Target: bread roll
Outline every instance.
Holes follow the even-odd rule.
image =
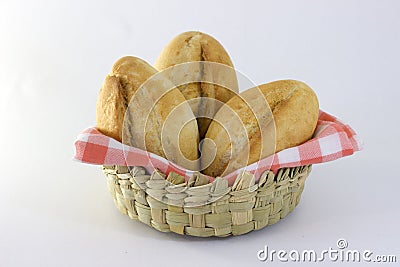
[[[195,161],[198,157],[198,127],[191,109],[182,93],[165,77],[157,74],[157,70],[141,59],[128,56],[120,59],[114,64],[110,73],[106,78],[100,92],[97,103],[96,120],[99,131],[117,140],[129,145],[151,152],[168,159],[185,168],[196,170],[198,163],[188,161]]]
[[[96,109],[96,115],[97,127],[102,133],[115,139],[121,142],[122,140],[122,129],[125,112],[133,95],[142,84],[149,78],[157,72],[156,70],[144,61],[138,58],[132,57],[124,57],[115,62],[110,73],[106,77],[100,91],[97,102]]]
[[[187,100],[192,100],[203,96],[204,98],[196,102],[191,102],[192,111],[198,119],[200,138],[203,139],[211,120],[203,117],[208,117],[212,118],[221,105],[227,101],[238,92],[238,88],[235,70],[226,68],[222,69],[217,66],[212,66],[208,65],[201,67],[198,71],[202,81],[207,80],[217,84],[218,80],[224,87],[213,84],[201,82],[190,83],[182,85],[182,81],[176,77],[181,77],[191,72],[181,68],[178,72],[187,72],[180,75],[175,72],[171,80],[176,84]],[[220,63],[233,68],[232,62],[228,54],[220,43],[212,37],[204,33],[193,31],[189,31],[176,36],[162,51],[155,64],[156,69],[163,70],[181,63],[202,61],[206,61]],[[219,100],[217,102],[204,100],[208,98]]]
[[[210,125],[202,149],[202,163],[203,173],[214,177],[228,174],[239,168],[246,166],[281,150],[298,145],[310,139],[316,127],[319,111],[318,99],[312,89],[302,82],[293,80],[282,80],[261,85],[250,89],[231,99],[218,111]],[[266,100],[269,104],[270,112],[261,110]],[[215,158],[211,159],[206,157],[215,153],[212,149],[217,149]],[[235,120],[231,114],[236,114],[239,118]],[[270,116],[271,111],[274,119]],[[243,151],[248,152],[246,156]],[[257,103],[255,98],[259,98]],[[274,144],[270,143],[275,140]]]

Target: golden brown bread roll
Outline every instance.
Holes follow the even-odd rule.
[[[162,51],[155,64],[156,69],[163,70],[181,63],[202,61],[206,61],[218,63],[233,67],[232,62],[228,54],[220,43],[211,36],[204,33],[193,31],[189,31],[176,36]],[[200,97],[215,99],[224,103],[238,92],[237,78],[234,70],[231,71],[208,65],[198,70],[203,79],[201,80],[208,80],[212,82],[219,80],[221,85],[229,84],[228,89],[214,84],[197,82],[185,84],[178,87],[188,101]],[[220,107],[221,103],[203,100],[191,104],[193,112],[198,119],[200,138],[203,138],[211,120],[206,118],[198,118],[201,117],[212,117]],[[173,77],[169,77],[176,84],[182,84],[181,80],[173,79],[181,75],[174,73]],[[186,70],[182,69],[180,71],[184,72]]]
[[[133,95],[140,86],[149,78],[157,72],[154,68],[141,59],[133,57],[124,57],[115,62],[110,73],[106,77],[99,94],[96,107],[96,115],[97,127],[102,133],[115,139],[121,142],[122,140],[122,129],[125,112]]]
[[[314,132],[318,120],[319,106],[317,97],[311,88],[302,82],[291,80],[282,80],[261,85],[250,89],[231,99],[218,111],[210,125],[202,149],[202,163],[203,173],[214,177],[225,175],[284,149],[298,145],[310,139]],[[273,116],[273,121],[268,110],[261,110],[267,100]],[[213,155],[212,149],[217,149],[215,159],[206,158],[208,154]],[[241,97],[245,98],[251,104],[247,105]],[[271,144],[271,140],[275,140],[275,144]],[[237,119],[233,118],[237,114]],[[275,122],[275,131],[273,126]]]
[[[110,73],[106,78],[99,94],[96,113],[97,127],[101,132],[124,143],[156,154],[166,158],[188,169],[197,169],[197,162],[187,162],[198,159],[198,126],[190,107],[182,93],[165,77],[157,74],[157,70],[141,59],[129,56],[122,58],[115,62]]]

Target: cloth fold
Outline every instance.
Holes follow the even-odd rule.
[[[234,180],[239,173],[244,169],[254,174],[258,180],[260,174],[266,170],[271,170],[275,172],[280,168],[322,163],[334,160],[343,157],[351,155],[355,152],[361,150],[363,145],[361,140],[352,128],[348,125],[343,123],[335,117],[325,112],[320,110],[317,126],[312,139],[298,146],[286,149],[225,176],[230,182]],[[167,174],[172,171],[184,176],[186,180],[193,175],[193,172],[180,167],[164,158],[149,152],[136,148],[125,145],[101,133],[94,127],[89,127],[79,134],[75,142],[75,152],[74,159],[80,162],[98,165],[114,165],[143,166],[150,174],[156,168]],[[214,178],[208,177],[211,182]]]

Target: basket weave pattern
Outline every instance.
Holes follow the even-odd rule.
[[[239,235],[247,233],[253,230],[257,230],[277,222],[293,210],[299,202],[305,181],[311,170],[311,165],[279,169],[275,176],[272,171],[265,171],[256,183],[253,175],[245,171],[238,176],[232,186],[228,186],[228,182],[222,178],[218,178],[211,183],[200,174],[193,177],[185,183],[182,176],[172,172],[166,177],[163,173],[157,170],[149,176],[142,167],[110,166],[103,166],[103,171],[106,176],[109,189],[119,210],[131,218],[136,219],[162,232],[170,232],[201,237]]]

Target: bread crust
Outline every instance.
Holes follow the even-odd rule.
[[[158,71],[146,62],[136,57],[127,56],[116,61],[106,78],[100,91],[96,108],[96,114],[97,128],[103,133],[123,143],[157,154],[189,169],[198,168],[192,165],[187,165],[185,159],[192,161],[198,159],[198,126],[190,107],[182,93],[169,81],[164,76],[157,75]],[[168,117],[179,106],[179,112],[175,112],[169,122],[174,128],[179,144],[169,145],[162,141],[163,128]],[[165,94],[158,98],[160,87],[173,88]],[[163,140],[170,141],[171,136],[165,135]],[[137,107],[146,103],[147,109]],[[149,81],[149,77],[152,84],[144,87]],[[172,157],[167,158],[166,153]]]
[[[311,88],[302,82],[293,80],[282,80],[265,84],[252,88],[229,100],[225,105],[231,109],[240,119],[244,132],[237,131],[232,131],[232,126],[223,125],[227,123],[228,108],[221,108],[212,121],[207,132],[206,137],[212,140],[217,148],[216,156],[210,165],[202,171],[203,173],[214,177],[228,174],[237,169],[253,163],[274,153],[290,147],[296,146],[308,140],[312,137],[317,123],[319,111],[319,106],[317,97]],[[261,92],[264,99],[260,99],[260,105],[263,105],[267,101],[270,107],[273,117],[272,123],[264,122],[264,126],[260,126],[256,118],[262,118],[264,114],[253,114],[254,108],[247,105],[241,96],[245,95],[250,96],[255,96],[257,92]],[[203,155],[212,154],[212,146],[205,143],[202,149],[202,164],[204,160],[211,161]],[[249,154],[247,158],[240,154],[246,151],[246,145],[250,145],[247,151]],[[273,138],[276,142],[272,145],[267,142]],[[261,127],[267,126],[267,131],[261,132]],[[234,160],[234,165],[229,162]]]
[[[156,69],[163,70],[175,65],[188,62],[205,61],[220,63],[233,68],[233,64],[228,54],[222,45],[215,39],[209,35],[198,31],[189,31],[176,36],[162,51],[155,64]],[[178,87],[188,101],[189,100],[201,97],[215,99],[224,103],[228,101],[233,96],[238,93],[238,87],[235,72],[231,71],[225,78],[231,80],[225,84],[229,84],[230,89],[210,83],[203,83],[197,82],[185,84]],[[193,112],[197,117],[208,116],[213,117],[221,105],[221,104],[208,101],[199,101],[196,105],[192,105]],[[214,68],[208,66],[201,70],[201,75],[208,80],[221,80],[221,78],[216,76],[220,75],[217,71],[213,71]],[[212,119],[202,118],[198,118],[200,138],[203,138]],[[173,81],[178,83],[182,81]],[[224,72],[226,75],[226,69]]]

